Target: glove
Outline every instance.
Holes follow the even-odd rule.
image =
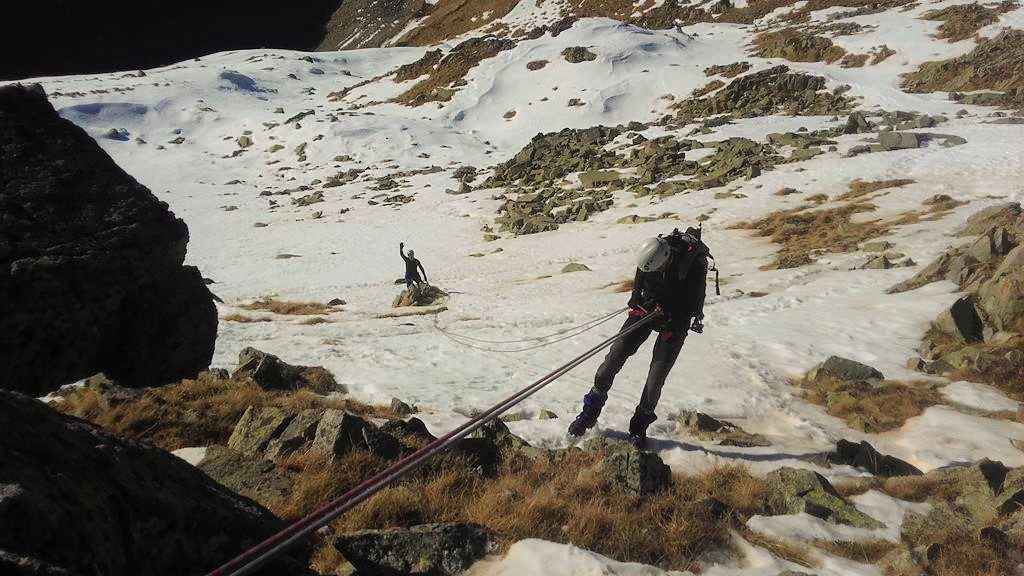
[[[400,242],[400,248],[404,248],[404,242]]]

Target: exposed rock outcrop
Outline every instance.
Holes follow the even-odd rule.
[[[394,300],[392,306],[394,307],[419,306],[429,306],[442,303],[444,299],[449,295],[438,287],[423,283],[417,283],[403,290]]]
[[[0,390],[0,487],[0,511],[0,550],[79,574],[132,575],[170,575],[201,573],[252,546],[281,527],[281,523],[259,504],[225,489],[197,469],[167,452],[114,436],[80,420],[59,414],[41,402],[13,393]],[[276,567],[273,574],[299,573],[284,567]]]
[[[882,527],[881,523],[860,511],[841,497],[824,477],[810,470],[784,467],[768,473],[768,494],[765,508],[771,514],[798,514],[804,512],[832,523],[849,525],[864,528],[877,528]]]
[[[195,375],[211,363],[218,319],[212,297],[196,268],[182,266],[188,240],[188,228],[155,196],[117,166],[82,129],[59,117],[40,88],[0,87],[0,229],[5,231],[0,243],[0,347],[0,381],[4,387],[39,396],[75,380],[101,372],[122,385],[133,387],[160,385]]]
[[[490,536],[483,526],[467,523],[463,524],[428,524],[411,527],[361,531],[336,537],[332,543],[360,573],[388,576],[448,576],[460,574],[488,552]]]

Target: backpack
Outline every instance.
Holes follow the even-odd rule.
[[[704,297],[706,292],[707,275],[709,271],[715,271],[715,279],[716,295],[720,295],[719,273],[715,260],[708,247],[701,239],[702,228],[689,227],[685,232],[680,232],[677,227],[670,235],[663,236],[672,248],[683,254],[677,266],[676,273],[680,282],[685,286],[685,292],[688,299],[687,306],[694,316],[699,317],[703,316]]]

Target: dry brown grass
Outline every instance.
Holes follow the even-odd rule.
[[[319,315],[328,314],[336,310],[332,307],[323,303],[299,301],[285,301],[269,298],[245,304],[238,305],[240,308],[252,311],[256,310],[269,312],[281,315]]]
[[[774,262],[763,268],[768,269],[782,269],[799,267],[813,262],[812,253],[816,251],[846,252],[855,251],[861,242],[886,234],[893,224],[875,220],[860,222],[852,222],[853,215],[873,211],[877,207],[867,203],[852,203],[834,208],[812,210],[807,206],[775,212],[760,220],[737,224],[732,228],[755,230],[758,236],[768,237],[774,242],[781,245]]]
[[[764,32],[755,37],[753,45],[756,55],[766,58],[781,58],[795,62],[821,62],[832,63],[843,57],[847,53],[841,47],[834,45],[830,39],[805,32],[796,28],[791,27],[776,31]]]
[[[986,7],[976,3],[954,5],[943,9],[926,12],[921,18],[927,20],[944,22],[938,28],[937,38],[955,42],[971,38],[983,27],[998,21],[1000,14],[1010,11],[1018,7],[1017,3],[1008,1],[992,8]]]
[[[250,406],[279,406],[291,412],[314,407],[342,408],[355,413],[380,416],[391,415],[390,410],[346,399],[328,398],[307,390],[291,392],[264,390],[247,378],[220,379],[209,373],[203,373],[196,379],[148,389],[141,398],[113,406],[107,405],[93,388],[83,388],[70,393],[63,402],[52,405],[57,410],[86,420],[122,436],[144,441],[166,450],[175,450],[184,447],[226,443],[243,412]],[[336,385],[333,376],[322,368],[316,367],[307,372],[311,385],[319,389],[331,389]]]
[[[890,57],[896,54],[896,51],[891,49],[886,45],[883,45],[876,50],[872,52],[872,57],[870,63],[873,66],[881,63]]]
[[[268,317],[254,317],[248,316],[238,313],[232,313],[221,317],[221,320],[231,322],[246,323],[269,322],[273,320]]]
[[[933,543],[928,547],[936,549],[935,557],[928,562],[928,574],[934,576],[1006,576],[1012,574],[1015,569],[1015,565],[1006,549],[1000,550],[980,538],[977,534],[953,527],[937,526],[928,534],[927,541]]]
[[[601,287],[604,288],[611,288],[611,291],[617,293],[623,293],[632,291],[634,287],[634,278],[629,278],[624,280],[611,283]]]
[[[825,407],[827,413],[843,420],[852,427],[868,433],[878,433],[893,430],[902,426],[907,419],[918,416],[928,407],[940,403],[942,399],[934,384],[925,382],[902,382],[888,381],[875,385],[865,382],[850,382],[822,376],[816,379],[803,378],[793,382],[807,392],[805,397],[809,402]]]
[[[742,534],[743,538],[751,544],[769,551],[775,557],[809,568],[815,568],[819,564],[814,558],[809,547],[804,544],[772,537],[749,530],[744,530]]]
[[[751,476],[745,468],[729,466],[690,476],[676,476],[673,486],[662,493],[640,497],[613,488],[595,468],[602,455],[596,452],[573,450],[560,453],[552,459],[527,457],[515,451],[506,452],[497,474],[492,477],[481,476],[457,456],[444,455],[423,472],[379,493],[335,522],[332,527],[339,533],[369,527],[407,526],[427,522],[473,521],[484,525],[494,533],[500,549],[528,537],[572,544],[622,560],[655,564],[675,569],[697,569],[699,557],[712,548],[728,546],[730,530],[740,529],[747,518],[763,507],[764,482]],[[306,457],[294,458],[287,464],[303,476],[292,498],[278,510],[286,518],[296,517],[339,494],[385,464],[366,453],[353,452],[331,465]],[[322,572],[338,557],[326,551],[315,554]],[[726,505],[723,512],[717,515],[705,502],[714,497]]]
[[[922,476],[906,476],[884,479],[878,488],[882,492],[897,499],[914,502],[922,502],[932,497],[943,497],[944,492],[947,488],[934,478]]]
[[[833,555],[865,564],[874,564],[891,551],[899,547],[898,543],[884,540],[862,541],[844,541],[816,540],[811,543],[816,547]]]
[[[847,54],[840,62],[840,66],[844,68],[858,68],[862,67],[867,63],[870,56],[869,54]]]
[[[857,199],[881,190],[892,188],[899,188],[916,182],[910,179],[899,179],[876,181],[866,181],[858,179],[850,182],[848,191],[837,198],[840,200],[846,200]]]
[[[508,14],[519,0],[453,0],[446,2],[438,3],[428,16],[418,25],[399,39],[396,45],[405,46],[431,46],[479,28]]]

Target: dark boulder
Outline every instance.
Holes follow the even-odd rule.
[[[39,401],[6,391],[0,391],[0,500],[0,547],[8,556],[33,559],[40,568],[39,574],[60,574],[58,567],[72,574],[103,574],[107,576],[174,575],[204,573],[281,529],[282,525],[268,510],[222,486],[186,462],[162,450],[118,438],[76,418],[64,416]],[[297,569],[278,566],[270,573],[295,575]]]
[[[867,442],[856,443],[845,440],[839,440],[836,445],[836,450],[828,455],[828,461],[833,464],[848,465],[863,469],[876,476],[886,477],[903,476],[915,476],[923,474],[920,470],[907,462],[889,455],[883,455]]]
[[[485,528],[475,524],[429,524],[410,527],[378,530],[366,530],[336,537],[332,543],[359,572],[381,576],[447,576],[462,573],[488,552],[490,537]]]
[[[188,227],[147,189],[122,170],[84,131],[58,116],[40,87],[6,86],[0,92],[0,262],[0,386],[38,396],[70,382],[102,372],[121,385],[132,387],[159,385],[194,376],[210,364],[217,330],[217,314],[213,299],[197,268],[183,266],[188,238]]]

